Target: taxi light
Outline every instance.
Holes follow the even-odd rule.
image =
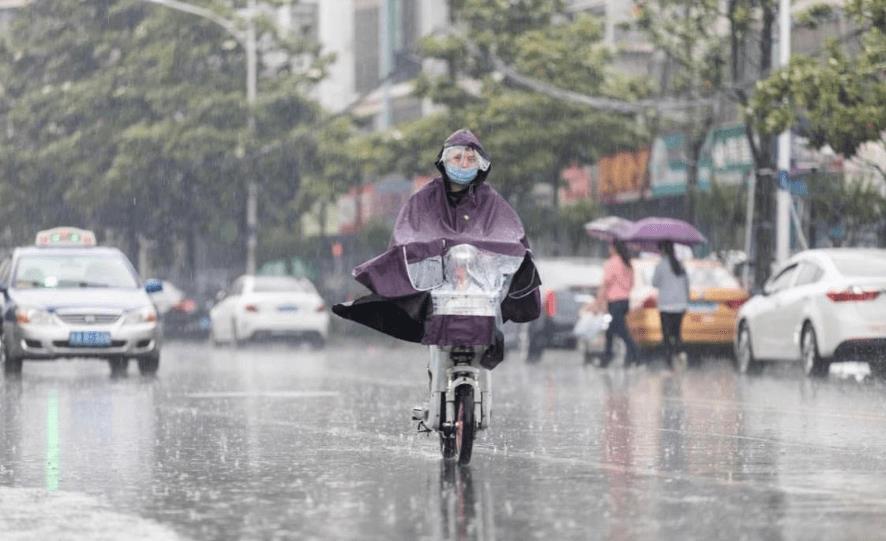
[[[248,304],[244,307],[246,312],[256,313],[260,310],[258,310],[258,306],[254,304]]]
[[[650,295],[642,303],[641,307],[645,309],[653,309],[657,308],[657,299],[655,295]]]
[[[850,290],[836,291],[831,291],[827,293],[827,297],[834,302],[843,302],[866,301],[875,300],[879,295],[880,291],[864,291],[856,289],[848,289]]]
[[[548,317],[555,317],[557,310],[557,304],[556,293],[553,291],[548,291],[546,295],[544,304],[545,308],[545,312]]]
[[[58,227],[38,232],[35,239],[35,245],[44,247],[55,246],[73,246],[77,247],[96,246],[96,241],[95,234],[91,231],[83,229],[71,227]]]

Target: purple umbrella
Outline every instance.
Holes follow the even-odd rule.
[[[649,243],[667,240],[680,244],[693,245],[707,242],[705,237],[693,226],[685,221],[670,218],[650,217],[635,222],[621,237],[624,241],[639,243]]]
[[[632,221],[615,216],[608,216],[596,219],[589,222],[584,225],[585,230],[589,236],[606,241],[610,241],[623,236],[634,224]]]

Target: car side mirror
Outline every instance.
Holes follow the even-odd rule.
[[[150,294],[160,292],[164,289],[161,281],[156,279],[149,279],[145,281],[144,287],[146,292]]]
[[[216,302],[221,302],[227,296],[227,292],[224,290],[219,290],[215,295],[214,297]]]

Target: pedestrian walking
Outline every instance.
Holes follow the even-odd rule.
[[[614,240],[610,245],[609,251],[610,255],[603,267],[603,284],[599,287],[596,305],[601,309],[605,306],[611,318],[605,337],[605,349],[602,361],[602,366],[607,366],[612,359],[613,336],[617,336],[622,339],[626,347],[625,366],[639,363],[638,347],[631,336],[626,323],[626,317],[629,307],[629,296],[634,284],[634,274],[630,259],[630,254],[626,245],[621,240]]]
[[[673,241],[660,241],[658,246],[662,256],[654,271],[652,285],[658,289],[658,303],[666,362],[669,368],[673,368],[673,356],[682,354],[681,324],[689,303],[689,282],[688,275],[684,267],[675,255]]]

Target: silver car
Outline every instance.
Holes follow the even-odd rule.
[[[50,245],[19,248],[0,263],[0,292],[2,296],[2,328],[0,332],[0,358],[6,374],[20,373],[24,359],[91,358],[108,359],[113,373],[125,372],[129,358],[137,359],[141,374],[154,374],[159,368],[161,335],[157,312],[148,294],[163,287],[158,281],[150,280],[143,286],[136,272],[124,254],[115,248],[66,246],[60,247]]]

